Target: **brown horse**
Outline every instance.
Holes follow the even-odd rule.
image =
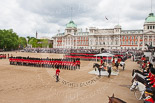
[[[128,103],[118,98],[114,97],[114,93],[112,97],[107,96],[109,97],[109,103]]]

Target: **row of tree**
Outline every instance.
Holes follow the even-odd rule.
[[[21,49],[25,48],[27,45],[28,44],[32,45],[32,47],[36,48],[40,47],[41,49],[42,47],[47,48],[47,47],[52,48],[52,43],[50,43],[48,39],[37,39],[33,37],[29,37],[28,35],[28,38],[27,36],[28,42],[25,37],[19,37],[15,32],[14,33],[12,29],[7,30],[3,29],[5,30],[0,30],[0,50],[4,50],[7,51]]]
[[[23,37],[19,37],[15,32],[14,33],[12,29],[8,29],[10,30],[0,30],[0,49],[3,50],[15,50],[19,48],[21,46],[22,47],[26,47],[27,43],[26,40],[27,39]]]

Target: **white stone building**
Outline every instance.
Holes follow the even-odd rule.
[[[78,26],[72,21],[70,21],[67,25],[66,23],[66,28],[64,33],[60,33],[56,34],[53,38],[53,47],[56,48],[64,48],[81,49],[79,48],[86,49],[98,49],[102,48],[109,49],[135,49],[139,50],[140,49],[144,50],[146,48],[145,44],[152,44],[152,46],[155,46],[155,17],[153,13],[150,13],[148,17],[145,20],[142,30],[122,30],[121,26],[120,25],[116,25],[113,29],[99,29],[95,27],[91,27],[84,32],[80,29],[76,27]]]

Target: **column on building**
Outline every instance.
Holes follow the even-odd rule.
[[[153,41],[154,39],[152,34],[152,36],[152,47],[153,45]]]
[[[74,49],[74,37],[72,37],[72,49]]]
[[[68,46],[68,37],[66,37],[66,49]]]
[[[150,45],[149,40],[149,38],[150,40],[149,35],[147,35],[147,44]]]
[[[140,35],[136,35],[138,36],[138,41],[137,39],[138,46],[137,48],[139,51],[140,47]]]
[[[143,44],[142,42],[143,46],[142,44],[142,50],[144,50],[145,43],[144,45],[145,41],[144,40],[144,33],[142,37],[143,37]]]
[[[76,41],[76,49],[77,49],[77,36],[75,40],[76,40],[75,43]]]
[[[118,45],[120,48],[121,50],[121,35],[119,35],[118,38]]]

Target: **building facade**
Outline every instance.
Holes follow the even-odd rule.
[[[90,27],[90,28],[85,30],[85,32],[82,31],[82,29],[76,27],[78,26],[72,21],[70,21],[67,25],[66,23],[66,28],[64,33],[59,33],[54,36],[53,37],[53,47],[56,48],[62,48],[81,49],[98,49],[102,48],[109,49],[129,49],[144,50],[147,48],[145,44],[155,46],[155,17],[153,13],[150,13],[148,17],[145,20],[142,30],[122,30],[121,26],[120,25],[116,25],[113,29],[99,29],[95,27]]]

